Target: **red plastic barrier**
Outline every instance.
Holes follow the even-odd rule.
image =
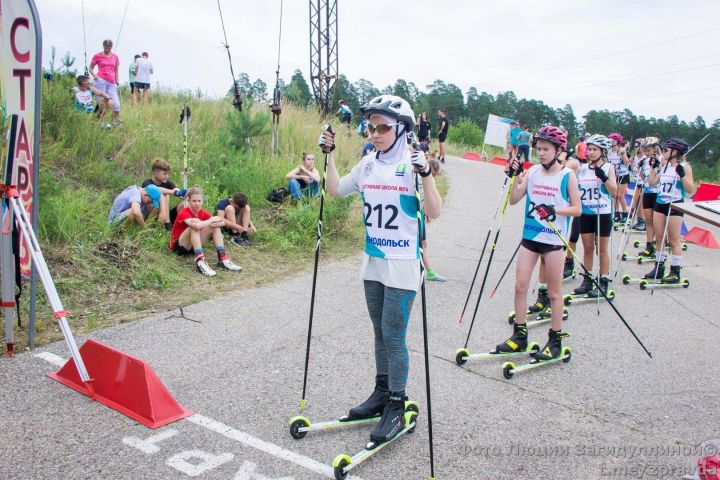
[[[507,166],[508,164],[508,160],[502,157],[494,157],[494,158],[490,160],[490,163],[497,165],[503,166]]]
[[[694,243],[702,246],[706,248],[716,249],[720,248],[720,246],[714,236],[712,232],[703,228],[699,227],[693,227],[684,237],[686,241]]]
[[[482,156],[479,154],[475,152],[466,152],[462,155],[462,159],[463,158],[471,160],[482,161]]]
[[[701,183],[698,187],[692,199],[693,202],[707,201],[720,200],[720,185],[708,183]]]
[[[48,374],[49,377],[127,416],[152,429],[158,428],[193,414],[190,410],[185,409],[178,404],[153,371],[151,367],[141,360],[92,340],[87,340],[79,349],[90,376],[94,392],[90,392],[78,375],[74,362],[71,357],[62,368],[55,373]]]

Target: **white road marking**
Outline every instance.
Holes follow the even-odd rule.
[[[185,420],[222,435],[230,439],[254,448],[322,475],[328,478],[334,479],[334,472],[331,466],[265,441],[199,414],[184,418]],[[67,361],[54,353],[47,352],[39,352],[34,356],[57,366],[63,366]],[[185,459],[177,455],[168,460],[168,465],[178,469],[193,467]],[[347,477],[355,480],[363,480],[356,476]],[[172,459],[174,464],[169,464]],[[138,449],[137,445],[132,445]],[[198,452],[188,451],[194,453]]]
[[[304,456],[244,433],[222,423],[201,415],[196,414],[186,418],[186,420],[220,434],[228,438],[238,442],[252,447],[284,460],[288,461],[329,478],[334,478],[333,468],[326,464],[321,463],[308,457]],[[352,478],[360,480],[357,476]]]
[[[159,452],[160,448],[156,444],[174,436],[179,432],[173,429],[166,429],[160,433],[144,439],[136,437],[126,437],[122,439],[122,442],[127,445],[131,446],[147,454],[153,454]]]
[[[59,356],[55,354],[48,352],[41,352],[34,355],[36,357],[44,360],[59,367],[63,367],[66,362],[66,360]]]
[[[232,460],[235,456],[230,453],[223,453],[218,455],[214,455],[200,450],[189,450],[178,453],[169,458],[166,462],[167,465],[189,476],[195,477],[215,468]],[[202,460],[198,463],[192,463],[187,460],[196,459]]]

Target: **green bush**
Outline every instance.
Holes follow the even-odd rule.
[[[457,124],[450,126],[448,133],[448,140],[453,143],[467,146],[471,148],[480,149],[484,142],[484,132],[472,121],[466,118],[461,118]]]

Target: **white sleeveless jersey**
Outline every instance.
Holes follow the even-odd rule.
[[[556,207],[566,207],[570,205],[570,201],[568,193],[568,183],[572,170],[565,167],[554,175],[545,175],[541,165],[535,165],[528,170],[526,177],[527,184],[526,205],[526,212],[522,238],[550,245],[563,245],[562,241],[554,232],[547,222],[540,219],[536,211],[534,211],[534,206],[542,204],[552,205]],[[570,221],[570,217],[558,214],[553,223],[563,238],[567,238]]]
[[[653,170],[650,166],[650,157],[645,156],[640,159],[643,160],[643,164],[640,168],[640,171],[643,173],[645,185],[642,193],[658,193],[658,185],[652,186],[648,185],[648,181],[651,171]]]
[[[419,259],[417,197],[415,191],[415,175],[408,150],[398,163],[392,164],[382,163],[375,158],[375,154],[365,156],[361,161],[358,185],[363,199],[366,236],[365,253],[370,256],[388,259]]]
[[[684,201],[686,194],[681,178],[677,173],[673,165],[669,165],[663,170],[659,171],[660,181],[657,185],[657,203],[665,204]],[[688,163],[682,162],[683,167]]]
[[[622,155],[618,152],[613,152],[611,149],[608,153],[608,160],[613,166],[615,170],[616,176],[619,177],[629,174],[628,166],[622,161]]]
[[[609,193],[604,185],[596,176],[594,170],[589,167],[589,163],[579,165],[578,180],[582,206],[582,213],[588,215],[607,214],[612,212],[612,202]],[[609,176],[612,166],[608,163],[604,163],[601,169]]]

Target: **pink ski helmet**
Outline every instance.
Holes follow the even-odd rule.
[[[537,140],[542,139],[550,142],[562,149],[567,146],[567,133],[561,129],[555,126],[549,125],[539,129],[533,138],[533,146],[537,145],[536,144]]]

